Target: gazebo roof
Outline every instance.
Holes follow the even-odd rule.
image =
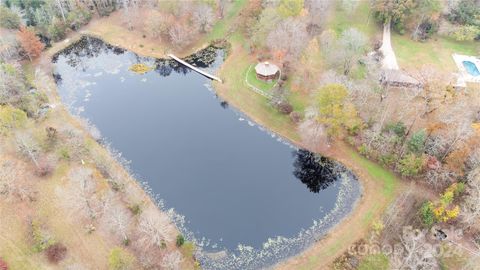
[[[279,68],[275,65],[271,63],[267,62],[261,62],[256,65],[255,68],[256,73],[263,76],[271,76],[276,74],[279,70]]]

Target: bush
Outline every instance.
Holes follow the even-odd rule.
[[[389,260],[388,258],[385,254],[381,253],[380,254],[376,254],[368,255],[362,259],[362,260],[359,265],[358,270],[386,270],[390,269],[389,266]]]
[[[0,258],[0,270],[7,270],[9,269],[7,263],[5,261],[4,262],[2,258]]]
[[[41,177],[44,177],[51,174],[53,172],[54,168],[52,162],[45,157],[42,157],[38,162],[38,166],[36,170],[36,174]]]
[[[125,250],[119,247],[115,247],[117,248],[112,249],[109,255],[108,259],[109,269],[112,270],[123,270],[132,269],[132,266],[134,262],[134,257]]]
[[[433,209],[433,204],[429,201],[426,202],[425,201],[420,209],[420,213],[423,224],[427,226],[432,226],[435,221],[435,215]]]
[[[290,114],[293,110],[293,106],[289,103],[286,101],[280,101],[276,106],[277,109],[280,113],[285,114]]]
[[[400,172],[402,176],[405,176],[410,177],[418,175],[422,170],[423,169],[424,161],[422,157],[418,157],[414,154],[412,153],[407,155],[401,159],[398,165],[399,172]]]
[[[6,106],[1,106],[0,104],[0,135],[4,135],[10,131],[11,129],[20,127],[24,126],[27,120],[27,116],[25,112],[23,111],[8,105]]]
[[[67,26],[61,21],[59,20],[54,20],[48,27],[47,31],[48,35],[49,38],[55,41],[59,41],[63,39],[66,35]]]
[[[57,243],[53,245],[52,245],[46,249],[46,254],[48,261],[55,264],[61,261],[66,257],[67,249],[63,244]]]
[[[128,207],[132,214],[134,215],[138,215],[142,212],[141,205],[137,203],[138,204],[133,204]]]
[[[410,139],[407,144],[409,151],[410,151],[417,154],[422,153],[424,152],[426,136],[426,134],[425,130],[421,130],[415,133],[414,133]]]
[[[406,127],[403,122],[399,121],[400,122],[392,123],[388,124],[386,128],[387,131],[391,131],[395,133],[398,137],[402,138],[405,136],[406,132]]]
[[[77,7],[70,12],[67,17],[67,21],[69,25],[69,27],[73,30],[78,30],[81,26],[85,25],[91,20],[92,16],[92,14],[87,10],[83,8],[79,8]]]
[[[290,119],[295,123],[299,123],[302,119],[302,114],[298,112],[294,111],[290,113]]]
[[[3,27],[9,29],[17,29],[19,28],[21,23],[20,21],[20,17],[14,12],[8,8],[3,6],[0,6],[0,27]]]
[[[461,26],[456,28],[448,34],[457,41],[472,41],[479,37],[480,37],[480,28],[479,26],[469,25],[464,25],[466,26]]]
[[[395,161],[395,157],[396,158],[394,154],[384,154],[379,157],[379,162],[382,166],[387,167],[389,167],[393,165]]]
[[[178,236],[177,234],[176,241],[176,246],[179,247],[180,247],[185,243],[185,239],[183,235],[179,234]]]

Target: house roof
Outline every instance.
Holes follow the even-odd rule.
[[[276,74],[279,70],[279,68],[275,65],[271,63],[267,62],[261,62],[256,65],[255,68],[256,73],[265,76],[271,76]]]
[[[416,85],[420,85],[421,83],[417,80],[404,72],[397,70],[396,70],[389,69],[384,71],[383,76],[383,80],[388,83],[398,83]]]

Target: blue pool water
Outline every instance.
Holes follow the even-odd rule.
[[[480,76],[480,72],[477,66],[473,62],[469,61],[464,61],[462,62],[468,73],[473,76]]]

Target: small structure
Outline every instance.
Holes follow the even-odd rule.
[[[380,81],[384,86],[393,87],[416,88],[421,88],[422,86],[421,82],[412,77],[400,70],[388,69],[383,71]]]
[[[257,78],[266,81],[271,81],[279,78],[279,74],[280,72],[279,68],[275,65],[266,61],[264,62],[259,63],[255,66],[255,70]]]

